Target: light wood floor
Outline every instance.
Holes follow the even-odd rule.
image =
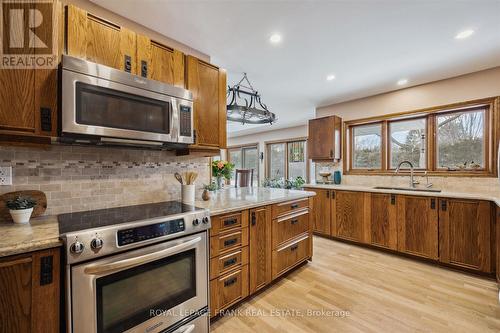
[[[315,236],[313,261],[302,267],[263,292],[236,308],[239,314],[223,317],[212,324],[212,331],[216,333],[277,332],[438,332],[500,332],[500,307],[496,282],[405,258],[326,239]],[[315,310],[349,311],[348,316],[332,312],[317,316],[306,313],[308,309]]]

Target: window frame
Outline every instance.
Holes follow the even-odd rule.
[[[288,165],[289,163],[288,158],[289,152],[289,148],[288,144],[296,142],[304,142],[304,158],[306,166],[306,174],[305,181],[308,182],[309,176],[309,164],[307,148],[308,138],[306,137],[298,137],[300,138],[295,138],[283,140],[268,141],[264,142],[265,146],[266,155],[265,168],[265,178],[269,178],[270,166],[270,146],[274,144],[285,144],[285,163],[284,161],[285,169],[285,179],[289,179],[289,169]]]
[[[426,118],[426,168],[414,169],[421,172],[426,171],[429,175],[444,176],[467,176],[496,177],[498,168],[496,156],[498,147],[498,137],[500,130],[500,121],[498,113],[500,108],[500,97],[488,98],[452,104],[418,110],[348,121],[344,122],[343,131],[344,144],[343,149],[343,174],[348,175],[394,175],[395,169],[391,169],[390,160],[390,123],[400,121],[422,118]],[[485,109],[484,124],[484,168],[473,170],[450,170],[438,167],[437,144],[437,116],[450,113],[479,110]],[[362,169],[352,168],[353,146],[353,128],[362,125],[375,124],[382,123],[382,144],[381,155],[382,161],[380,169]],[[405,175],[409,174],[409,169],[402,169],[400,174]]]
[[[397,169],[392,167],[391,162],[391,145],[390,136],[391,124],[399,122],[423,119],[425,120],[425,148],[426,162],[425,160],[426,168],[415,168],[415,170],[422,171],[429,170],[429,136],[429,118],[426,116],[417,116],[415,117],[405,118],[401,119],[387,120],[387,163],[386,161],[387,166],[387,170],[391,171],[395,171]]]
[[[384,122],[380,121],[373,122],[353,125],[351,128],[350,137],[350,141],[351,150],[349,156],[349,163],[352,169],[356,171],[372,173],[371,172],[379,170],[383,170],[384,166],[384,156],[385,152],[384,151],[386,137],[385,139],[384,134]],[[380,169],[368,168],[353,168],[353,160],[354,152],[353,154],[354,142],[354,137],[353,133],[355,128],[368,125],[376,125],[380,123],[381,133],[381,137],[380,148],[381,152]]]
[[[259,161],[260,163],[260,153],[259,144],[257,143],[249,143],[251,144],[240,145],[227,147],[226,149],[227,159],[228,162],[232,162],[230,158],[230,151],[239,150],[241,154],[241,156],[242,168],[245,163],[244,158],[244,150],[247,149],[256,149],[257,151],[257,161],[258,161],[256,170],[254,170],[254,176],[256,175],[257,184],[260,184],[261,179],[259,170],[260,168]],[[231,181],[232,180],[227,181],[230,183]]]

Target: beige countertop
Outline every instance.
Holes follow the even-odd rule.
[[[35,218],[26,224],[0,223],[0,257],[18,254],[60,246],[62,244],[59,238],[59,232],[57,218],[56,216],[47,216],[43,217]]]
[[[32,219],[29,224],[0,223],[0,257],[2,257],[55,247],[62,245],[59,239],[59,231],[58,227],[57,216],[46,216]],[[195,201],[196,206],[210,209],[211,215],[216,215],[275,203],[304,198],[315,195],[313,192],[290,190],[259,188],[229,188],[213,193],[210,201]]]
[[[314,192],[307,191],[289,190],[255,187],[253,188],[229,188],[212,193],[212,198],[208,201],[196,201],[195,206],[209,209],[212,216],[227,213],[244,209],[248,209],[260,206],[314,196]]]
[[[499,190],[497,191],[486,192],[482,191],[481,192],[468,189],[467,192],[443,190],[439,192],[417,191],[405,190],[377,189],[370,186],[346,185],[324,184],[305,184],[304,187],[307,188],[330,189],[367,192],[382,193],[391,193],[408,195],[429,196],[445,198],[450,198],[471,199],[492,201],[498,206],[500,206],[500,183],[498,186]]]

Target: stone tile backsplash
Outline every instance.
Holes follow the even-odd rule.
[[[0,186],[0,194],[21,190],[39,190],[45,192],[48,202],[47,215],[148,203],[180,199],[180,185],[174,178],[174,172],[196,171],[199,175],[196,183],[199,191],[203,184],[210,182],[209,158],[184,156],[179,158],[174,152],[105,147],[53,145],[45,149],[10,146],[0,146],[0,166],[13,166],[13,186]]]

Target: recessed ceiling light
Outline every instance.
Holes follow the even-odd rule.
[[[281,42],[282,38],[280,34],[274,33],[276,34],[272,34],[269,39],[271,43],[276,44]]]
[[[397,85],[404,85],[408,83],[408,80],[406,79],[400,79],[397,83]]]
[[[469,29],[462,31],[458,33],[455,37],[455,39],[465,39],[469,37],[474,34],[474,30],[470,29]]]
[[[331,74],[327,76],[326,79],[327,81],[331,81],[335,79],[336,78],[335,75]]]

